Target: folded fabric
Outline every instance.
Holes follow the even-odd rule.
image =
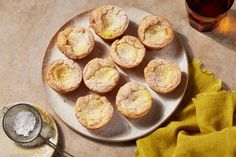
[[[213,73],[207,70],[201,69],[201,64],[199,60],[194,60],[189,69],[189,84],[184,99],[181,104],[173,115],[163,126],[147,136],[136,141],[137,147],[136,151],[134,155],[136,157],[232,157],[236,156],[236,116],[234,112],[236,107],[236,92],[232,92],[222,91],[221,88],[222,83],[220,79],[216,78]]]

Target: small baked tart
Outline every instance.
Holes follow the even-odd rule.
[[[138,30],[138,35],[143,44],[149,48],[154,49],[160,49],[164,47],[169,43],[171,42],[174,36],[173,30],[169,22],[166,18],[159,16],[149,15],[145,17],[144,17],[139,25]]]
[[[119,78],[119,73],[115,65],[115,64],[112,60],[108,58],[104,59],[98,58],[96,58],[88,62],[84,69],[83,74],[83,79],[86,86],[90,89],[96,92],[101,93],[105,93],[110,91],[117,85]]]
[[[86,57],[92,50],[94,46],[94,38],[92,32],[89,30],[79,26],[69,26],[62,31],[58,33],[57,40],[57,46],[60,51],[66,56],[71,59],[77,60]]]
[[[93,94],[89,95],[88,95],[81,97],[78,98],[75,107],[75,115],[80,124],[85,127],[91,129],[96,129],[100,128],[104,126],[111,120],[113,113],[113,108],[111,104],[107,99],[106,97]]]
[[[50,65],[50,66],[47,72],[46,78],[49,86],[56,91],[60,93],[67,93],[72,91],[78,88],[81,82],[82,78],[82,73],[81,69],[79,65],[73,61],[68,59],[64,60],[60,59],[55,61]]]
[[[138,66],[142,61],[145,55],[145,48],[138,38],[135,38],[137,37],[126,35],[128,36],[125,36],[120,39],[119,39],[112,43],[111,48],[110,55],[114,62],[115,62],[119,65],[126,68],[130,68]]]
[[[146,81],[152,89],[161,94],[163,94],[168,93],[172,91],[180,84],[181,80],[181,72],[179,67],[175,62],[170,60],[162,59],[156,58],[158,59],[151,60],[145,68],[144,71],[144,76]]]
[[[147,114],[150,110],[152,106],[152,97],[150,91],[144,86],[137,83],[132,82],[128,82],[120,88],[117,94],[116,99],[116,105],[119,112],[125,116],[131,119],[136,119],[142,117]]]
[[[116,38],[120,36],[124,33],[128,26],[129,22],[128,18],[125,12],[120,8],[116,6],[112,5],[104,5],[91,11],[90,16],[90,23],[96,34],[105,39],[112,39]]]

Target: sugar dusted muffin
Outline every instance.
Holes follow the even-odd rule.
[[[156,59],[150,61],[144,70],[144,76],[146,81],[152,89],[159,93],[163,94],[172,92],[173,90],[177,88],[181,81],[181,72],[179,67],[174,61],[163,59],[156,58]]]
[[[88,62],[84,69],[83,74],[83,79],[85,84],[89,89],[99,93],[105,93],[111,91],[117,84],[119,80],[119,73],[116,67],[114,62],[111,59],[107,58],[103,59],[99,58],[96,58]]]
[[[94,46],[94,39],[93,35],[91,31],[85,28],[78,26],[69,26],[62,31],[58,33],[57,40],[57,46],[60,51],[66,56],[71,59],[76,60],[81,59],[87,56],[92,50]]]
[[[89,95],[88,95],[81,97],[78,98],[75,107],[75,115],[80,124],[87,128],[92,129],[96,129],[100,128],[104,126],[111,120],[113,113],[113,108],[111,104],[107,99],[106,97],[93,94]]]
[[[112,43],[110,53],[110,55],[114,62],[115,62],[119,65],[126,68],[130,68],[138,66],[142,61],[145,55],[145,48],[138,38],[135,38],[137,37],[126,35],[128,36],[125,36],[120,39],[119,39]]]
[[[48,84],[51,88],[60,93],[67,93],[72,91],[78,88],[81,82],[82,78],[82,73],[81,69],[79,65],[73,61],[68,59],[64,60],[60,59],[55,61],[49,66],[46,77]]]
[[[116,98],[116,102],[117,110],[122,114],[127,117],[131,119],[136,119],[142,117],[147,114],[150,110],[152,106],[152,97],[150,91],[144,86],[137,83],[132,82],[128,82],[120,88],[117,94]]]
[[[97,35],[104,39],[114,39],[120,36],[124,33],[128,26],[129,22],[128,18],[125,12],[120,8],[116,6],[112,5],[104,5],[93,10],[90,14],[90,23],[92,27]]]
[[[159,16],[149,15],[145,17],[144,17],[140,23],[138,27],[138,35],[143,44],[147,47],[153,49],[160,49],[164,47],[169,43],[171,42],[174,36],[174,33],[169,22],[166,18]]]

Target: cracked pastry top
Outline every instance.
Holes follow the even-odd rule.
[[[103,59],[99,58],[96,58],[88,62],[84,69],[83,73],[83,77],[85,85],[90,89],[96,92],[101,93],[105,93],[110,91],[117,85],[119,78],[119,73],[115,65],[115,64],[111,59],[107,58]]]
[[[96,129],[100,128],[104,126],[111,120],[113,113],[113,108],[111,104],[107,99],[105,96],[101,96],[94,94],[89,95],[83,96],[78,98],[75,107],[75,115],[80,124],[87,128],[92,129]]]
[[[138,66],[142,61],[145,55],[145,48],[138,38],[135,38],[137,37],[126,35],[128,36],[125,36],[120,39],[119,39],[112,43],[111,48],[110,55],[113,61],[117,63],[119,65],[126,68],[130,68]]]
[[[175,62],[170,60],[162,59],[156,58],[158,59],[151,60],[145,68],[144,71],[144,76],[146,81],[151,88],[157,92],[161,94],[169,93],[173,91],[179,85],[181,81],[181,72],[179,67]]]
[[[94,46],[94,38],[92,32],[89,30],[79,26],[69,26],[62,31],[58,33],[57,40],[57,46],[60,51],[66,56],[71,59],[76,60],[81,59],[87,56],[92,50]]]
[[[174,33],[169,22],[166,18],[160,16],[148,15],[141,20],[141,22],[138,27],[138,35],[143,44],[149,48],[154,49],[160,49],[164,47],[169,43],[170,43],[174,36]]]
[[[90,23],[92,27],[96,34],[105,39],[114,39],[120,36],[124,33],[128,26],[129,22],[128,18],[125,12],[120,8],[116,6],[110,5],[104,5],[91,11],[90,16]]]
[[[60,59],[55,61],[49,66],[49,68],[47,72],[46,79],[48,83],[49,86],[56,91],[60,93],[67,93],[72,91],[78,88],[81,82],[82,78],[82,73],[81,69],[79,65],[73,61],[68,59],[64,60]]]
[[[119,89],[119,90],[116,97],[116,105],[119,112],[125,116],[131,119],[136,119],[142,117],[147,114],[150,110],[152,106],[152,97],[150,91],[144,86],[137,83],[131,82],[129,82],[127,83]]]

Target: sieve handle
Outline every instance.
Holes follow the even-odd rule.
[[[69,157],[74,157],[74,156],[67,152],[63,150],[61,150],[63,149],[59,147],[44,137],[40,135],[40,139],[41,138],[51,147],[57,152],[63,156],[64,157],[71,156]]]

